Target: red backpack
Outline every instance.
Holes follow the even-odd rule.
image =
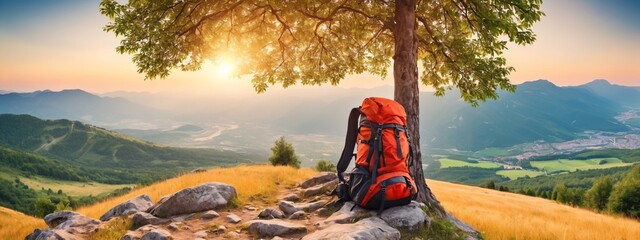
[[[409,173],[408,167],[412,150],[409,143],[406,125],[406,113],[403,107],[399,103],[389,99],[374,97],[365,98],[361,107],[352,109],[349,118],[345,146],[337,165],[337,174],[340,182],[336,191],[342,202],[352,200],[358,205],[365,208],[382,210],[388,208],[408,204],[415,198],[417,191],[415,184]],[[355,166],[346,181],[344,173],[355,155]],[[357,154],[352,153],[357,143]]]

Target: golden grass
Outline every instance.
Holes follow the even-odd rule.
[[[445,209],[482,232],[486,239],[620,239],[640,239],[640,221],[621,217],[617,217],[595,213],[591,211],[558,204],[549,200],[493,190],[437,181],[428,181],[429,185],[443,205]]]
[[[47,226],[42,219],[37,218],[25,215],[19,212],[6,208],[0,207],[0,239],[4,240],[15,239],[22,239],[36,228],[43,228]]]
[[[162,196],[173,193],[185,188],[208,182],[222,182],[234,186],[237,190],[240,203],[245,203],[252,198],[263,200],[269,203],[275,202],[279,188],[286,186],[292,186],[297,183],[318,174],[314,170],[306,168],[300,169],[295,169],[290,167],[261,165],[253,165],[251,166],[241,166],[230,168],[217,168],[199,173],[190,173],[171,179],[133,190],[127,194],[117,197],[95,204],[77,209],[77,211],[91,217],[98,218],[112,207],[127,200],[135,197],[141,194],[148,194],[154,202],[158,201]]]

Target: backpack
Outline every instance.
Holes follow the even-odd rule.
[[[406,113],[402,105],[395,101],[389,99],[376,97],[370,97],[365,99],[360,107],[352,109],[349,116],[347,133],[345,141],[345,145],[337,165],[337,172],[339,183],[335,191],[341,202],[352,200],[359,206],[369,209],[378,209],[380,214],[382,209],[409,204],[415,198],[417,191],[414,181],[409,174],[408,165],[411,159],[412,151],[408,139],[406,124]],[[344,175],[353,157],[355,157],[355,168],[351,171],[347,181]],[[353,154],[355,147],[357,143],[357,153]]]

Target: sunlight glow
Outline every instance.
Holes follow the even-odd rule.
[[[226,62],[221,62],[216,65],[215,68],[215,69],[217,76],[225,78],[227,78],[234,74],[233,73],[235,69],[235,65],[229,61],[224,61]]]

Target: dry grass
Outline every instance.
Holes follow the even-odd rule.
[[[103,202],[77,209],[77,211],[91,217],[98,218],[109,209],[118,204],[141,194],[148,194],[154,202],[160,199],[162,196],[173,193],[182,189],[208,182],[221,182],[229,184],[236,187],[241,205],[251,199],[264,201],[268,203],[275,202],[280,187],[291,186],[318,173],[313,170],[305,168],[301,169],[296,169],[289,167],[277,167],[265,165],[254,165],[252,166],[242,166],[230,168],[218,168],[199,173],[190,173],[145,187],[135,189],[125,195],[103,201]]]
[[[640,239],[640,221],[595,213],[591,211],[558,204],[552,201],[544,199],[480,188],[436,181],[427,182],[446,209],[462,220],[477,228],[488,239],[624,239]]]
[[[0,207],[0,239],[6,240],[13,239],[22,239],[36,228],[43,228],[47,226],[42,219],[37,218],[25,215],[19,212],[14,211],[6,208]]]

